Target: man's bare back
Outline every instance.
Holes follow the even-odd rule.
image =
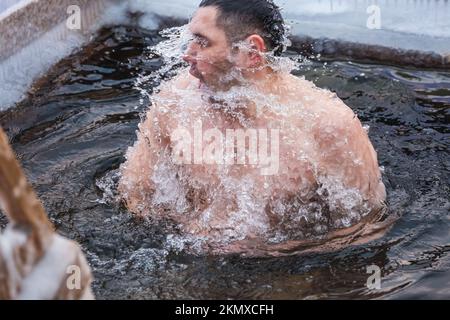
[[[381,208],[385,199],[385,190],[382,182],[376,154],[358,118],[335,94],[315,87],[311,82],[289,75],[278,75],[271,81],[246,87],[244,91],[231,91],[221,96],[204,90],[197,79],[185,71],[164,85],[155,97],[146,119],[139,127],[137,143],[127,152],[127,161],[121,168],[120,191],[130,210],[138,214],[171,219],[178,223],[186,233],[207,237],[210,243],[229,242],[253,238],[276,242],[295,239],[305,239],[323,235],[334,230],[351,226],[372,211]],[[213,162],[206,154],[223,156],[221,152],[212,152],[211,147],[221,132],[225,149],[226,132],[244,132],[249,129],[259,133],[266,131],[268,155],[274,156],[274,131],[278,132],[278,142],[277,163],[250,162],[250,154],[239,163],[238,146],[234,146],[234,161]],[[183,159],[190,161],[179,162],[179,150],[184,150]],[[263,170],[269,166],[277,170],[264,174]],[[200,146],[193,140],[197,139],[201,131]],[[180,137],[180,131],[190,137]],[[263,146],[258,139],[258,150]],[[216,134],[206,136],[205,131]],[[182,141],[185,148],[179,149]],[[248,138],[245,146],[250,147]],[[192,151],[188,157],[186,150]]]

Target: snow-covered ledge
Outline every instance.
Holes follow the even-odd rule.
[[[398,0],[274,0],[282,9],[287,22],[292,26],[293,47],[304,52],[314,54],[319,53],[327,57],[374,61],[399,65],[439,68],[450,68],[450,2],[444,0],[422,1]],[[46,72],[52,65],[85,43],[93,32],[105,24],[125,24],[129,22],[127,13],[141,13],[139,23],[142,28],[154,29],[186,21],[196,9],[201,0],[15,0],[2,0],[0,10],[0,112],[20,100],[30,87],[35,79]],[[69,5],[76,5],[80,7],[82,26],[81,30],[71,30],[65,25],[70,15],[66,12]]]
[[[9,4],[4,2],[0,16],[0,112],[21,99],[28,90],[36,78],[44,74],[54,64],[90,40],[90,36],[108,20],[105,15],[109,8],[116,6],[121,0],[29,0],[15,1],[9,0]]]
[[[294,47],[308,53],[315,54],[319,53],[326,56],[363,60],[420,67],[450,68],[450,2],[437,0],[428,1],[386,0],[274,0],[281,8],[286,21],[291,27],[291,31]],[[200,0],[129,0],[129,10],[145,13],[141,20],[142,26],[153,27],[157,25],[158,17],[175,17],[187,19],[199,4]]]
[[[430,51],[440,54],[450,54],[450,2],[441,0],[422,1],[400,0],[393,1],[388,0],[274,0],[282,9],[283,16],[292,26],[292,33],[296,36],[307,36],[313,38],[324,38],[370,45],[375,45],[405,50]],[[138,10],[147,13],[149,18],[153,14],[186,18],[195,10],[200,0],[129,0],[131,10]]]

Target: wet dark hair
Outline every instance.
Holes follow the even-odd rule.
[[[204,7],[211,6],[216,7],[219,11],[219,15],[217,18],[217,25],[225,30],[228,40],[232,43],[241,41],[253,34],[259,34],[264,40],[267,48],[277,56],[281,55],[284,50],[285,27],[283,18],[280,12],[279,7],[270,0],[203,0],[198,7]]]

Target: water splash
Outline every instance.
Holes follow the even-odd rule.
[[[233,68],[223,75],[226,81],[236,80],[239,84],[222,91],[203,87],[200,94],[193,94],[199,90],[192,79],[185,81],[188,72],[182,58],[187,45],[193,38],[186,26],[162,30],[160,34],[165,40],[148,49],[147,59],[163,59],[163,66],[156,71],[139,77],[135,85],[144,98],[151,101],[151,107],[140,126],[138,142],[126,153],[129,163],[122,167],[122,173],[129,165],[134,167],[132,176],[124,175],[121,179],[122,195],[128,202],[133,199],[132,210],[143,216],[150,216],[154,219],[172,219],[180,229],[182,235],[169,234],[166,245],[177,250],[189,249],[199,252],[209,247],[218,248],[251,238],[277,244],[290,240],[320,239],[335,230],[351,227],[369,214],[373,209],[359,189],[344,186],[339,178],[322,175],[317,165],[318,159],[325,156],[315,142],[316,123],[341,102],[335,94],[315,87],[313,83],[301,79],[294,82],[287,75],[308,65],[309,61],[306,57],[287,54],[279,58],[269,52],[264,55],[266,63],[260,69],[271,68],[280,85],[268,92],[262,90],[258,83],[247,81],[241,69]],[[261,119],[266,119],[266,124],[283,132],[281,139],[284,146],[279,159],[282,170],[277,176],[266,177],[256,174],[257,166],[249,164],[241,166],[223,164],[215,166],[180,165],[173,162],[173,156],[169,149],[160,145],[165,138],[165,130],[174,130],[179,127],[192,128],[196,120],[201,120],[206,128],[231,127],[246,130],[261,126]],[[233,45],[240,50],[253,50],[246,42],[240,42]],[[351,154],[355,168],[364,164],[358,156]],[[334,148],[344,147],[349,136],[343,136]],[[325,127],[325,133],[334,137],[333,127]],[[159,83],[159,88],[150,92],[147,88],[154,86]],[[167,128],[162,130],[161,120]],[[283,45],[288,46],[287,36]],[[177,85],[180,81],[186,83],[181,86]],[[108,186],[105,193],[111,194]]]

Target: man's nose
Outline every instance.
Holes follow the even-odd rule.
[[[192,63],[196,62],[196,59],[197,53],[192,43],[188,45],[187,49],[183,55],[183,57],[182,57],[185,62]]]
[[[190,55],[185,53],[184,55],[183,53],[182,59],[186,62],[190,64],[194,63],[195,62],[195,58],[194,57]]]

